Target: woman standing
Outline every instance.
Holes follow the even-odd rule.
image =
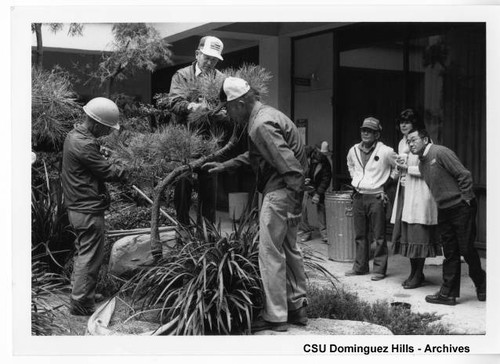
[[[420,127],[416,114],[412,109],[407,109],[401,112],[397,120],[403,137],[398,145],[398,157],[396,162],[399,173],[399,178],[391,221],[394,225],[392,240],[394,253],[398,253],[409,258],[411,267],[409,276],[402,284],[405,289],[417,288],[423,285],[425,278],[423,272],[425,258],[441,255],[441,248],[439,244],[439,235],[437,229],[437,206],[428,187],[420,174],[418,166],[419,161],[418,156],[410,153],[407,141],[407,135],[412,130]]]

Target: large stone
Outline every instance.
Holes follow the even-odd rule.
[[[153,263],[153,258],[151,253],[150,238],[150,234],[145,234],[141,235],[133,235],[124,237],[116,241],[113,245],[110,256],[108,268],[110,273],[119,276],[125,273],[133,270],[143,265],[147,265]],[[164,247],[168,249],[168,247],[175,239],[175,231],[170,231],[168,232],[160,233],[160,239]]]
[[[337,320],[321,318],[309,319],[308,324],[305,326],[289,325],[287,332],[278,332],[270,330],[266,330],[254,333],[257,335],[394,335],[387,327],[360,321],[342,320]]]

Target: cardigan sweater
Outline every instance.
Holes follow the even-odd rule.
[[[408,153],[407,165],[408,167],[405,178],[404,194],[402,216],[402,221],[412,224],[437,225],[437,205],[432,195],[419,170],[419,156],[409,153],[406,137],[403,137],[399,144],[398,149],[399,154]],[[395,223],[398,206],[398,197],[401,192],[401,184],[398,182],[391,219],[391,223]]]
[[[360,142],[349,149],[347,157],[347,166],[352,180],[351,184],[359,193],[366,194],[376,194],[384,191],[384,185],[389,177],[395,178],[395,160],[396,154],[392,148],[387,146],[378,140],[377,143],[367,163],[363,165],[361,157]]]
[[[446,147],[433,144],[427,147],[427,154],[420,157],[419,169],[433,196],[437,203],[439,209],[444,209],[452,207],[461,203],[462,201],[474,199],[473,184],[471,173],[465,168],[453,151]]]

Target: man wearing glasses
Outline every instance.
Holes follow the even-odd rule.
[[[438,222],[445,259],[443,263],[443,281],[440,289],[436,294],[426,296],[426,301],[435,304],[456,305],[456,299],[460,294],[461,256],[463,256],[469,267],[469,275],[475,284],[478,301],[486,301],[486,272],[482,269],[480,259],[474,244],[476,230],[475,221],[477,209],[477,205],[473,189],[473,183],[471,173],[463,165],[453,151],[443,146],[430,143],[429,133],[424,129],[422,130],[412,130],[408,135],[408,141],[411,153],[418,155],[420,160],[419,169],[433,196],[438,206]]]
[[[376,243],[374,255],[372,281],[384,280],[387,269],[388,251],[386,237],[386,207],[388,200],[385,188],[395,177],[395,164],[396,154],[392,148],[385,145],[379,140],[382,128],[378,119],[369,116],[363,122],[361,128],[361,142],[351,147],[346,158],[349,172],[352,179],[351,183],[356,191],[353,197],[353,218],[355,234],[356,256],[353,268],[345,273],[346,276],[363,275],[369,272],[370,242],[368,234],[371,230]]]

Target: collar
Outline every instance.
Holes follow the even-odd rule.
[[[199,68],[197,61],[195,64],[195,75],[197,78],[200,74],[204,73],[203,72],[200,67]]]
[[[90,131],[83,123],[78,123],[80,124],[75,124],[74,127],[75,130],[89,137],[96,139],[96,138]]]
[[[249,117],[249,124],[248,126],[250,131],[250,124],[253,122],[261,108],[263,107],[263,105],[260,101],[256,101],[252,110]]]
[[[427,155],[432,144],[430,142],[426,147],[424,151],[422,156],[424,157],[427,156]]]
[[[362,142],[359,143],[359,149],[363,152],[367,154],[374,150],[378,143],[378,140],[374,142],[371,147],[367,148],[364,147]]]

